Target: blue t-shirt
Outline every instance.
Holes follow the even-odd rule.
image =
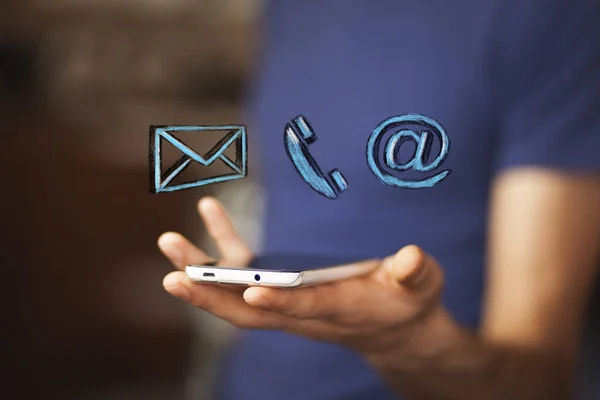
[[[264,54],[252,92],[249,120],[251,154],[256,157],[268,195],[264,252],[300,252],[384,257],[409,244],[418,244],[438,259],[446,274],[443,302],[459,322],[474,329],[478,326],[483,290],[489,187],[495,175],[510,167],[533,165],[579,171],[600,171],[600,15],[597,1],[531,0],[388,1],[384,0],[273,0],[266,10]],[[244,331],[229,352],[219,385],[219,398],[230,400],[394,399],[374,372],[355,353],[332,344],[319,343],[280,332]],[[445,180],[428,189],[404,189],[382,184],[366,164],[367,141],[374,128],[388,117],[416,112],[440,122],[450,139],[450,150],[441,168],[453,171]],[[319,139],[309,147],[324,172],[337,167],[347,179],[349,188],[334,201],[317,194],[301,179],[282,146],[285,123],[300,114],[306,117]],[[410,179],[421,174],[405,172]]]

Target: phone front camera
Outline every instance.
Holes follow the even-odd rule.
[[[261,278],[259,274],[256,274],[254,277],[255,281],[260,281]]]

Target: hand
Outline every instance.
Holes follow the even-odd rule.
[[[420,327],[426,325],[431,316],[440,314],[441,308],[439,300],[443,285],[443,274],[436,261],[416,246],[411,245],[384,259],[364,262],[377,264],[373,272],[363,276],[330,283],[294,289],[288,289],[195,283],[189,280],[183,271],[173,272],[166,276],[163,283],[166,290],[173,295],[230,322],[239,328],[281,330],[318,340],[333,342],[347,346],[365,355],[385,354],[400,347],[419,347],[418,343],[422,336]],[[220,251],[222,259],[218,265],[247,265],[253,256],[249,248],[237,234],[222,206],[214,198],[204,198],[199,202],[198,207],[209,234]],[[197,264],[212,260],[203,252],[177,233],[165,233],[158,240],[159,247],[178,269],[182,269],[189,264]]]

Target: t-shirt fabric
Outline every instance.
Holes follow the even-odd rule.
[[[597,1],[539,0],[388,1],[384,0],[275,0],[266,5],[264,51],[252,89],[248,111],[250,155],[258,158],[267,196],[264,252],[296,252],[363,257],[388,256],[407,244],[417,244],[439,261],[446,275],[443,303],[460,323],[474,330],[478,326],[484,283],[484,268],[489,190],[493,177],[510,167],[535,166],[576,171],[600,171],[600,8]],[[396,398],[356,353],[336,345],[316,342],[277,331],[243,330],[228,353],[218,385],[218,398],[226,400],[389,399]],[[451,145],[440,170],[452,170],[446,178],[431,188],[411,189],[388,186],[379,181],[367,163],[367,140],[376,126],[387,118],[414,112],[434,119],[445,129]],[[318,194],[302,180],[287,156],[283,143],[284,125],[302,113],[319,139],[308,147],[324,172],[337,168],[346,177],[349,188],[333,201]],[[415,147],[409,141],[401,146],[400,158],[411,155]],[[398,172],[398,177],[418,178],[424,175],[419,171]],[[431,159],[440,145],[433,145]]]

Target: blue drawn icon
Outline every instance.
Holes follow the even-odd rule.
[[[154,193],[174,191],[243,178],[247,176],[247,144],[246,127],[242,125],[229,125],[225,126],[150,126],[150,151],[149,155],[150,173],[150,192]],[[168,185],[172,180],[186,169],[191,163],[195,162],[207,167],[217,160],[223,161],[234,173],[220,176],[212,177],[176,185]],[[224,137],[203,156],[199,154],[174,136],[175,132],[191,132],[221,131],[227,132]],[[161,165],[161,149],[162,139],[166,140],[183,153],[182,157],[171,166],[163,175]],[[235,146],[235,161],[233,161],[223,153],[231,146]]]
[[[331,170],[327,177],[319,167],[317,163],[310,153],[308,147],[310,144],[317,140],[317,137],[303,116],[300,115],[287,124],[284,133],[284,143],[288,156],[303,179],[307,183],[317,192],[330,199],[337,199],[340,194],[348,188],[347,182],[342,174],[336,169]]]
[[[449,148],[449,139],[443,127],[433,119],[417,114],[405,114],[405,115],[390,117],[377,126],[369,138],[367,146],[367,161],[369,166],[378,179],[386,185],[405,188],[424,188],[433,186],[448,176],[452,170],[445,170],[431,177],[421,180],[403,180],[384,171],[384,166],[391,170],[400,171],[414,170],[420,172],[427,172],[438,168],[447,156]],[[416,144],[416,150],[410,161],[404,164],[399,164],[395,157],[400,147],[405,140],[413,140]],[[441,147],[438,156],[430,163],[426,165],[435,135],[441,140]],[[387,141],[384,148],[383,157],[380,153],[383,135],[397,129]],[[413,129],[401,129],[416,126],[420,128],[418,132]]]

